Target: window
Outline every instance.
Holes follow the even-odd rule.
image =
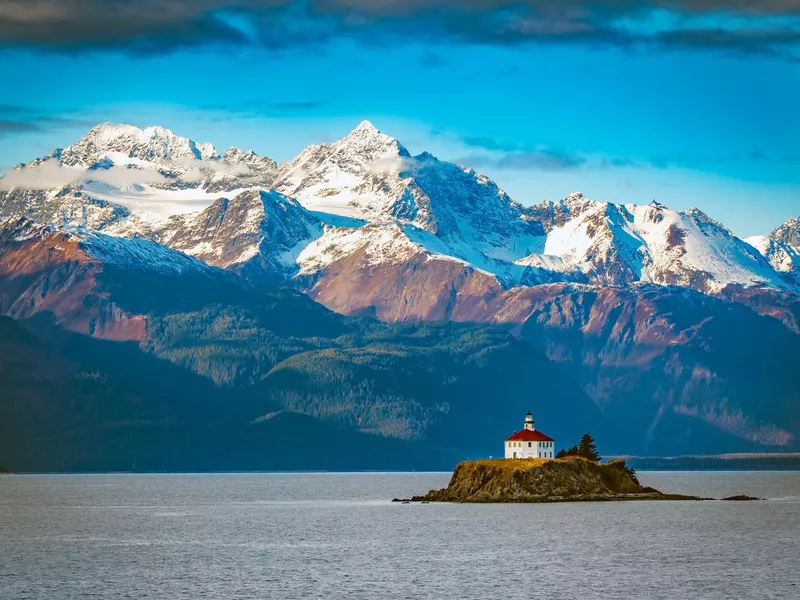
[[[529,448],[533,445],[532,444],[531,442],[528,442],[528,446]]]

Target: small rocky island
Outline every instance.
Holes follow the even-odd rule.
[[[555,440],[536,429],[531,411],[525,415],[523,429],[506,438],[504,445],[505,459],[465,461],[457,465],[447,488],[429,491],[425,496],[393,500],[399,502],[521,503],[631,500],[704,500],[711,499],[675,494],[669,494],[640,484],[633,468],[628,467],[622,459],[602,463],[593,437],[586,432],[574,446],[554,454]],[[731,496],[724,500],[757,500],[748,496]]]
[[[569,456],[561,459],[541,459],[535,458],[511,460],[500,459],[467,461],[458,464],[447,488],[429,491],[425,496],[417,496],[405,501],[422,502],[501,503],[634,500],[704,500],[698,497],[663,493],[656,489],[640,485],[633,471],[621,459],[602,464],[575,456]]]

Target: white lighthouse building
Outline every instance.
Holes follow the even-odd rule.
[[[554,439],[535,429],[535,425],[532,414],[533,413],[529,412],[525,415],[524,427],[521,431],[516,432],[505,440],[505,459],[531,458],[554,458]]]

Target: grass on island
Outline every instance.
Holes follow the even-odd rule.
[[[548,463],[560,463],[580,461],[592,462],[577,456],[569,456],[560,459],[542,458],[528,458],[506,459],[502,458],[492,459],[484,459],[465,461],[459,464],[465,465],[484,466],[496,467],[509,470],[526,470],[532,467],[537,467],[542,466]]]

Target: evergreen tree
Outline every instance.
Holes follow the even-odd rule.
[[[581,438],[578,444],[577,455],[589,460],[596,462],[600,462],[601,457],[597,449],[595,439],[590,434],[585,433]]]
[[[597,449],[595,439],[590,434],[585,433],[577,444],[572,446],[566,450],[562,448],[556,455],[556,458],[563,458],[569,456],[577,456],[596,462],[600,462],[601,457]]]

